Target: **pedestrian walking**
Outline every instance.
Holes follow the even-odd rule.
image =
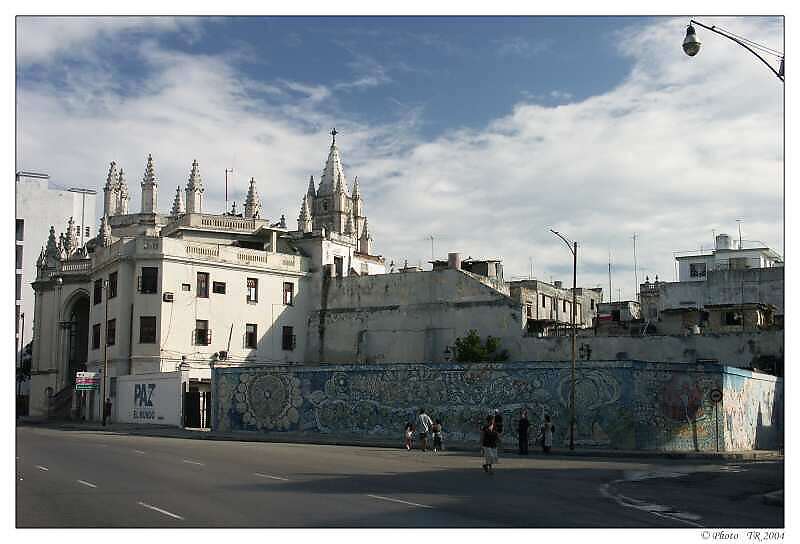
[[[550,414],[545,414],[543,423],[540,430],[540,435],[541,439],[542,449],[544,453],[548,454],[550,453],[553,441],[553,435],[555,428],[551,421]]]
[[[518,425],[518,433],[519,455],[528,455],[528,435],[530,424],[528,417],[527,409],[523,409],[520,418]]]
[[[410,451],[413,447],[413,424],[407,421],[404,431],[404,445],[406,449]]]
[[[104,403],[103,412],[102,425],[105,426],[107,419],[110,419],[112,410],[112,401],[108,397]]]
[[[492,473],[493,469],[493,464],[497,464],[499,461],[497,453],[498,435],[496,431],[494,415],[488,415],[486,424],[483,428],[481,434],[481,443],[483,451],[484,461],[482,467],[486,473]]]
[[[420,440],[422,451],[427,451],[427,438],[434,421],[428,415],[423,407],[419,412],[417,428]]]
[[[497,446],[498,456],[502,449],[502,441],[504,428],[503,423],[503,418],[502,413],[499,409],[495,409],[494,414],[494,427],[497,434]]]
[[[434,452],[443,451],[443,427],[440,419],[436,419],[436,420],[432,427],[433,447]]]

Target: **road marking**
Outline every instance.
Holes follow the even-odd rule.
[[[204,466],[204,463],[199,462],[185,459],[183,459],[182,462],[189,464]]]
[[[98,487],[96,485],[86,481],[82,480],[77,480],[77,482],[83,485],[89,487],[94,488]]]
[[[368,494],[369,497],[377,499],[409,505],[417,507],[426,508],[433,508],[433,506],[425,505],[408,501],[401,500],[383,496]]]
[[[181,520],[185,519],[181,516],[162,509],[142,502],[138,502],[139,505],[144,507],[158,512],[173,518]]]
[[[47,467],[38,465],[35,467],[43,471],[48,471],[49,469]]]
[[[637,481],[635,480],[615,480],[600,487],[601,494],[617,502],[620,506],[637,509],[658,517],[681,522],[694,527],[703,528],[704,526],[692,520],[700,521],[703,518],[694,514],[675,511],[672,507],[649,503],[620,494],[614,494],[610,489],[612,485],[621,483],[627,481]]]
[[[136,453],[140,454],[144,454],[147,452],[140,450],[132,450]]]
[[[288,478],[281,477],[270,475],[259,473],[254,473],[254,475],[261,477],[266,478],[284,481],[288,481]]]

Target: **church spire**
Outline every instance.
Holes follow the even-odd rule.
[[[158,182],[155,174],[152,155],[148,154],[146,166],[141,185],[142,192],[141,195],[141,213],[153,213],[157,212],[157,198]]]
[[[355,229],[354,224],[353,217],[352,213],[347,213],[347,217],[344,230],[345,235],[351,236],[355,234]]]
[[[307,192],[307,194],[310,198],[314,198],[316,194],[313,175],[310,176],[309,184]]]
[[[244,216],[247,218],[257,218],[260,216],[261,204],[254,177],[251,177],[249,184],[249,188],[246,197],[244,208]]]
[[[199,171],[199,165],[197,160],[195,159],[192,164],[188,183],[186,187],[186,213],[202,213],[202,197],[204,190],[201,177]]]
[[[118,175],[117,166],[115,161],[111,161],[109,170],[104,188],[104,214],[111,215],[116,215],[118,184]]]
[[[47,258],[52,259],[59,259],[59,253],[58,244],[56,240],[55,228],[51,225],[48,238],[45,252]]]
[[[129,192],[127,182],[122,168],[120,167],[118,175],[118,185],[117,206],[116,215],[127,215],[129,208]]]
[[[104,215],[101,220],[100,229],[98,235],[98,241],[101,247],[106,247],[110,246],[112,242],[111,229],[109,223],[108,216]]]
[[[300,214],[298,218],[298,231],[305,233],[312,231],[312,217],[308,202],[308,197],[307,195],[303,197]]]
[[[340,154],[335,142],[335,136],[338,132],[334,128],[331,132],[333,138],[326,163],[322,173],[318,197],[321,194],[330,194],[334,192],[340,183],[346,187],[346,178],[343,171]]]
[[[371,235],[368,230],[368,226],[366,218],[364,220],[363,228],[359,242],[359,253],[370,255],[372,250],[372,245],[373,239]]]
[[[178,184],[175,197],[172,206],[171,212],[171,216],[176,217],[185,213],[185,208],[182,191]]]
[[[360,190],[358,180],[358,176],[355,176],[352,193],[352,197],[353,199],[360,198]]]

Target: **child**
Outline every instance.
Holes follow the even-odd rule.
[[[443,435],[443,428],[440,420],[437,419],[432,427],[433,443],[433,448],[434,452],[437,452],[443,450],[443,445],[442,441]]]
[[[409,422],[405,425],[404,436],[404,444],[406,449],[410,451],[413,446],[413,425]]]

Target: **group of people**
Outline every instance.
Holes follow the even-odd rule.
[[[493,414],[488,416],[485,424],[481,429],[481,444],[484,461],[482,467],[486,473],[492,473],[493,465],[498,463],[498,451],[502,445],[503,425],[502,413],[496,409]],[[535,441],[541,444],[543,453],[549,454],[551,450],[555,428],[549,414],[545,414]],[[523,408],[518,425],[519,455],[528,455],[530,420],[529,422],[527,410]]]
[[[420,409],[416,428],[410,421],[406,424],[404,432],[404,445],[407,450],[413,449],[413,443],[415,432],[419,439],[422,451],[427,451],[428,447],[428,435],[432,440],[432,449],[435,453],[443,450],[443,427],[440,419],[433,420],[426,412],[425,409]]]

